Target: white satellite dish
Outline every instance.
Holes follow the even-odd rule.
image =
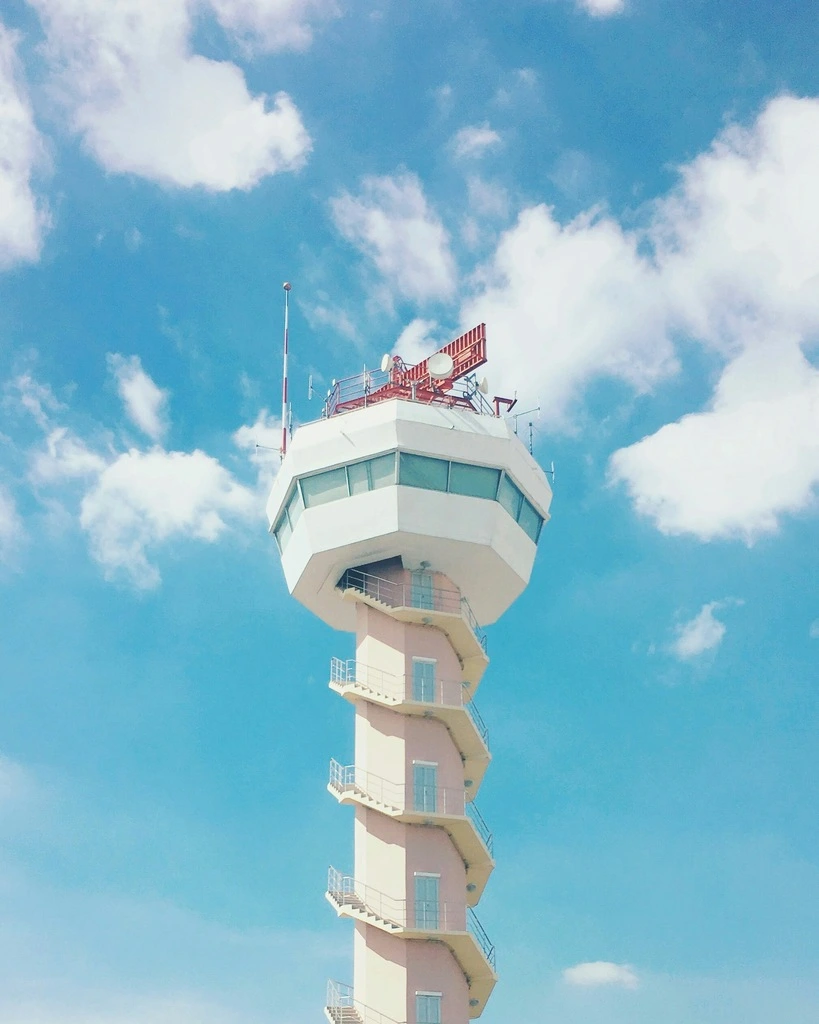
[[[427,362],[429,375],[434,379],[445,379],[451,376],[454,369],[454,361],[449,354],[443,352],[439,352],[429,357]]]
[[[486,395],[489,390],[489,384],[487,378],[483,377],[480,381],[478,387],[478,391],[482,394]]]
[[[383,355],[380,365],[381,372],[386,372],[392,369],[394,364],[394,357],[388,353]]]

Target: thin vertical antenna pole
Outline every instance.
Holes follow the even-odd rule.
[[[283,461],[287,449],[288,429],[289,423],[288,400],[288,358],[289,336],[289,294],[291,287],[290,282],[284,282],[283,287],[285,295],[283,350],[282,404],[282,434],[281,457]]]

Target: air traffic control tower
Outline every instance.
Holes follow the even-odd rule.
[[[329,982],[325,1013],[331,1024],[463,1024],[480,1016],[496,982],[495,950],[475,911],[494,866],[493,836],[474,802],[490,760],[486,728],[473,700],[489,661],[484,627],[497,621],[527,585],[552,496],[547,477],[499,411],[509,400],[488,401],[474,371],[486,361],[486,333],[482,324],[415,366],[386,355],[380,369],[334,383],[320,420],[301,426],[293,437],[266,507],[290,592],[329,626],[355,634],[355,656],[334,658],[329,668],[329,687],[353,706],[355,725],[355,763],[330,762],[328,790],[340,803],[354,808],[354,864],[329,870],[326,897],[337,914],[354,922],[353,985]]]

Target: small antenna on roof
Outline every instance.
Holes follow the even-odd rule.
[[[313,377],[311,373],[308,377],[308,400],[312,400],[313,396]]]
[[[288,430],[290,419],[288,405],[288,372],[289,294],[291,287],[290,282],[283,282],[283,287],[285,294],[283,351],[282,417],[282,437],[281,456],[283,461],[287,449]]]

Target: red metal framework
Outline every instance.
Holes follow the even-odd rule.
[[[443,347],[439,352],[450,356],[453,363],[452,371],[444,378],[432,377],[429,367],[430,357],[413,366],[407,366],[399,356],[393,357],[391,368],[369,371],[335,382],[325,403],[325,417],[395,398],[403,398],[415,401],[463,408],[490,415],[494,412],[478,388],[477,380],[463,380],[487,361],[485,324],[480,324]]]

